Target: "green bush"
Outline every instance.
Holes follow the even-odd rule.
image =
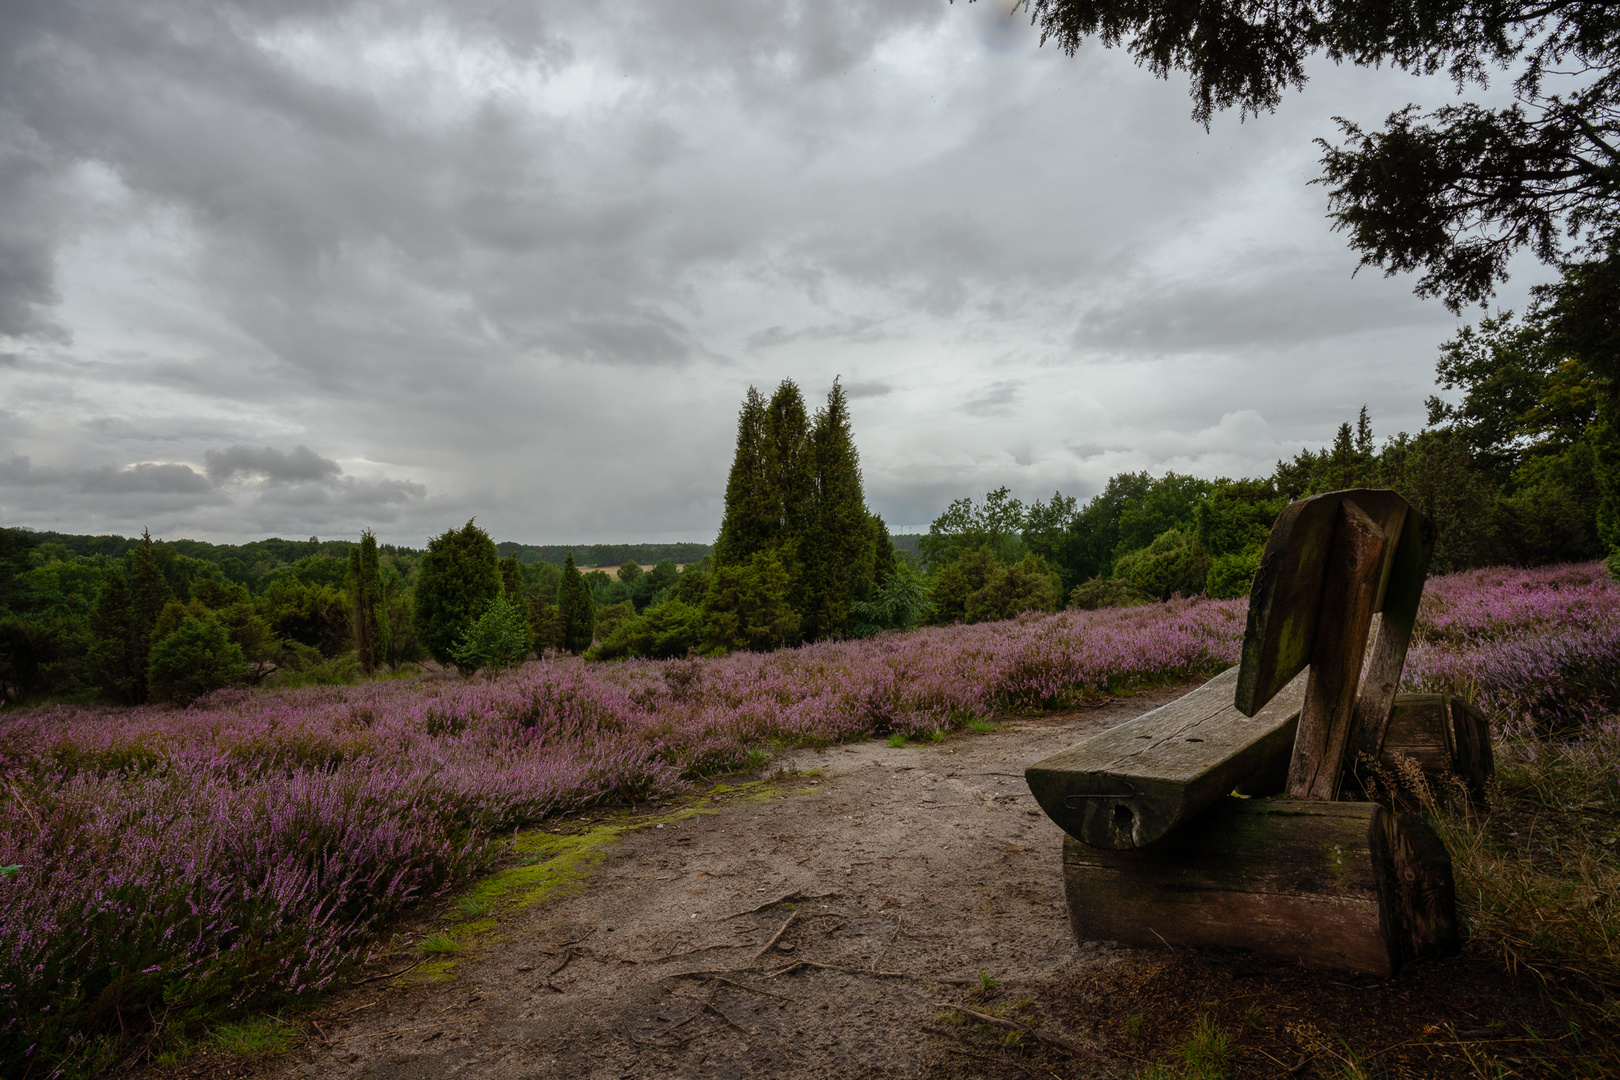
[[[1170,529],[1156,537],[1149,546],[1124,555],[1116,562],[1114,576],[1124,580],[1132,591],[1143,596],[1165,601],[1176,594],[1193,595],[1203,591],[1211,559],[1179,529]]]
[[[1096,576],[1076,586],[1070,593],[1069,606],[1085,610],[1130,606],[1145,603],[1144,598],[1133,592],[1127,583],[1119,579]]]
[[[451,657],[464,675],[480,669],[497,671],[519,664],[529,655],[531,649],[528,623],[523,609],[510,597],[502,595],[495,598],[452,647]]]
[[[602,640],[606,640],[623,624],[635,619],[637,614],[632,601],[624,600],[603,607],[596,613],[595,636]]]
[[[767,651],[798,642],[800,634],[800,617],[789,604],[790,577],[776,552],[758,552],[745,564],[719,567],[712,574],[704,606],[708,614],[708,646],[713,649]]]
[[[1206,577],[1205,592],[1211,598],[1222,599],[1243,597],[1248,594],[1253,577],[1259,566],[1263,552],[1263,545],[1256,545],[1240,553],[1217,556],[1213,559]]]
[[[203,620],[187,613],[180,622],[178,628],[152,645],[147,676],[147,685],[153,698],[185,704],[211,691],[247,679],[248,670],[240,647],[230,641],[225,629],[211,617]]]
[[[1061,579],[1038,555],[1026,555],[1019,563],[1009,566],[996,566],[986,583],[966,598],[965,621],[971,623],[1007,619],[1029,611],[1056,611],[1062,604]]]
[[[853,602],[851,612],[851,622],[855,636],[863,637],[887,630],[913,630],[933,612],[927,583],[911,565],[897,563],[887,580],[874,587],[870,600]]]
[[[586,653],[586,658],[592,660],[608,660],[631,656],[664,659],[684,657],[693,650],[702,648],[708,635],[704,612],[698,607],[677,599],[672,599],[648,608],[640,617],[619,623],[612,633]]]
[[[1062,602],[1061,579],[1040,556],[1029,554],[1016,564],[1005,566],[996,564],[989,544],[985,544],[963,554],[940,568],[933,585],[934,622],[942,624],[957,622],[975,623],[1010,618],[1029,610],[1056,611]]]

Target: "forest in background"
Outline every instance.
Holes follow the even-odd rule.
[[[767,399],[751,387],[741,409],[722,525],[715,544],[561,545],[497,544],[472,521],[414,549],[374,541],[264,539],[239,546],[0,529],[0,697],[10,704],[37,698],[185,701],[229,684],[298,685],[404,673],[428,659],[466,671],[502,668],[552,649],[605,659],[757,651],[920,626],[993,621],[1035,611],[1131,605],[1185,596],[1238,597],[1246,592],[1274,518],[1289,501],[1318,492],[1353,487],[1389,487],[1406,496],[1440,527],[1431,572],[1612,558],[1619,538],[1614,481],[1620,459],[1609,378],[1562,325],[1556,286],[1524,318],[1501,312],[1466,328],[1441,349],[1436,380],[1455,400],[1430,399],[1425,430],[1377,440],[1367,410],[1341,425],[1333,444],[1279,461],[1270,476],[1235,479],[1123,472],[1087,503],[1060,494],[1025,505],[1005,488],[952,502],[921,536],[894,537],[867,507],[847,403],[837,382],[813,417],[791,379]],[[582,568],[619,558],[616,571]]]

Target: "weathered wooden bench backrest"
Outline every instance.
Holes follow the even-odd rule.
[[[1275,524],[1253,583],[1234,706],[1245,715],[1254,715],[1306,667],[1310,668],[1286,790],[1296,798],[1335,799],[1345,764],[1365,755],[1376,759],[1381,749],[1419,605],[1435,534],[1433,524],[1395,491],[1353,488],[1298,500],[1285,509]],[[1365,680],[1360,677],[1373,613],[1384,613]]]

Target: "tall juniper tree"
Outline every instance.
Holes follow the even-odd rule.
[[[872,580],[874,552],[868,516],[865,508],[858,454],[854,444],[846,396],[836,378],[825,406],[817,411],[809,438],[809,472],[810,486],[806,533],[801,558],[805,581],[803,617],[806,638],[844,637],[850,632],[850,605],[861,598]]]
[[[361,667],[368,675],[389,656],[389,624],[384,611],[384,592],[376,539],[371,530],[362,532],[360,543],[351,549],[347,581],[347,588],[356,652]]]
[[[565,652],[580,653],[591,646],[595,631],[595,607],[590,589],[576,568],[572,552],[566,556],[558,589],[558,612],[562,622],[561,647]]]
[[[779,502],[772,471],[764,400],[755,388],[750,386],[739,414],[735,453],[726,488],[724,517],[714,552],[715,566],[741,565],[749,562],[754,554],[775,549],[779,529]]]

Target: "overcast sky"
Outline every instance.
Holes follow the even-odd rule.
[[[1259,474],[1369,405],[1377,435],[1421,428],[1437,348],[1458,322],[1403,279],[1363,270],[1327,221],[1312,138],[1332,135],[1334,114],[1375,124],[1400,104],[1448,99],[1444,81],[1325,65],[1272,116],[1195,125],[1185,80],[1157,81],[1118,51],[1046,49],[1006,0],[715,0],[320,2],[313,0],[7,0],[0,8],[0,525],[236,541],[268,535],[350,537],[371,526],[383,539],[415,545],[473,515],[498,538],[547,543],[714,538],[742,394],[792,377],[814,406],[838,375],[850,395],[869,504],[897,530],[926,525],[950,499],[1006,485],[1023,498],[1093,494],[1117,471]],[[1515,308],[1542,270],[1524,264],[1500,300]]]

